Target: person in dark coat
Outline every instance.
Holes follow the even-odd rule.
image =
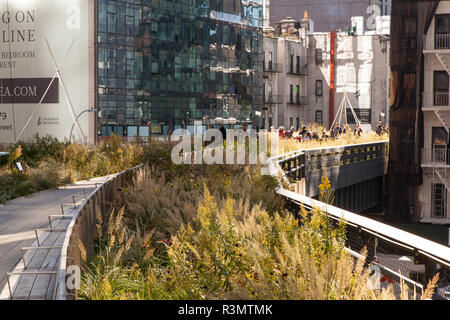
[[[362,130],[359,125],[360,124],[356,124],[356,129],[355,127],[354,135],[356,135],[360,136],[362,132]]]
[[[376,131],[376,133],[380,136],[384,133],[386,132],[385,127],[384,129],[382,121],[379,121],[379,123],[375,131]]]
[[[306,126],[303,126],[303,127],[300,133],[302,136],[306,135],[307,131]]]
[[[227,133],[226,134],[226,129],[225,129],[223,124],[222,124],[219,130],[220,130],[221,134],[222,132],[223,141],[226,141]]]
[[[337,136],[342,134],[342,129],[339,124],[340,123],[336,123],[334,131],[334,136],[337,137]]]

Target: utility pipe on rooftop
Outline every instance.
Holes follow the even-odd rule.
[[[336,35],[335,31],[331,31],[330,34],[330,80],[329,113],[329,123],[330,127],[333,122],[334,118],[334,109],[335,87],[335,45]]]

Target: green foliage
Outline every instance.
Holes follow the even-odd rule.
[[[22,153],[21,160],[26,163],[31,167],[37,167],[42,159],[52,158],[60,161],[65,144],[65,143],[57,141],[59,140],[50,136],[40,137],[37,135],[30,141],[19,141],[16,145],[12,146],[10,150],[13,150],[19,147],[23,148],[22,149]]]
[[[9,156],[7,164],[0,171],[0,203],[38,191],[56,187],[77,181],[119,172],[142,163],[144,156],[144,146],[140,143],[126,145],[122,144],[119,137],[114,137],[112,141],[95,147],[76,144],[69,144],[48,136],[42,138],[36,135],[32,141],[21,141],[9,147]],[[20,173],[14,165],[15,161],[20,161],[25,171]]]

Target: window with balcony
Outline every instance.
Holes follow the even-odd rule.
[[[434,101],[434,106],[449,106],[449,76],[447,72],[445,71],[434,71],[433,83]]]
[[[435,20],[435,49],[450,49],[450,43],[449,39],[450,35],[450,15],[436,15]]]
[[[444,163],[448,163],[447,140],[448,140],[447,133],[446,129],[443,127],[433,127],[432,130],[432,161],[435,162]]]

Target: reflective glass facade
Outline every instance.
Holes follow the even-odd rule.
[[[134,0],[122,1],[98,0],[97,5],[97,71],[97,106],[102,111],[99,115],[100,135],[104,136],[112,134],[132,136],[138,133],[143,136],[148,135],[148,122],[152,122],[151,132],[165,134],[177,128],[193,126],[195,120],[201,120],[204,124],[212,126],[221,123],[250,123],[256,126],[262,123],[256,112],[262,109],[263,40],[262,29],[262,0],[249,2],[240,0]]]

